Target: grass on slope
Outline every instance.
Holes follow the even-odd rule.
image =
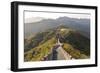
[[[51,52],[51,48],[55,45],[56,41],[56,40],[57,39],[53,38],[44,43],[39,45],[39,46],[36,47],[27,52],[25,52],[24,57],[24,61],[40,61]]]
[[[90,40],[76,31],[74,30],[68,29],[64,31],[62,31],[60,32],[61,38],[60,36],[60,41],[63,43],[68,43],[74,47],[72,48],[74,48],[78,50],[82,53],[88,56],[90,56]]]
[[[88,57],[84,54],[80,53],[80,51],[72,47],[73,46],[67,43],[63,43],[63,46],[62,46],[64,50],[70,54],[73,58],[78,59],[87,59]]]

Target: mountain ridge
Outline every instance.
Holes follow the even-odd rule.
[[[65,26],[69,27],[73,29],[75,29],[81,32],[82,32],[82,34],[89,38],[90,36],[90,19],[80,19],[65,17],[60,17],[56,19],[44,19],[38,22],[25,24],[25,30],[24,28],[25,32],[25,37],[32,35],[30,34],[35,34],[41,31],[45,31],[45,30],[59,26],[61,24]]]
[[[89,58],[90,54],[89,52],[90,52],[89,42],[90,40],[84,36],[77,32],[77,30],[74,30],[68,27],[64,26],[60,25],[62,26],[56,27],[56,29],[48,29],[47,31],[36,34],[35,37],[34,37],[29,40],[30,42],[28,45],[26,40],[26,42],[25,42],[26,46],[25,45],[24,49],[25,50],[26,47],[27,49],[26,45],[27,46],[29,46],[28,50],[25,51],[24,50],[25,54],[24,53],[25,58],[29,61],[31,60],[29,59],[26,58],[29,58],[31,54],[31,58],[32,58],[32,54],[34,51],[36,54],[37,57],[39,55],[40,55],[38,59],[36,60],[40,60],[40,58],[44,57],[43,53],[42,53],[43,51],[47,53],[46,54],[50,52],[51,47],[53,47],[54,43],[55,45],[58,37],[60,41],[60,42],[64,44],[65,44],[64,47],[64,49],[70,53],[74,58],[78,59],[83,58],[87,58],[87,55]],[[67,46],[66,48],[66,45],[70,45],[69,47]],[[36,58],[33,58],[35,59],[31,59],[34,60],[36,59]],[[41,47],[41,52],[40,50]],[[35,57],[35,56],[34,54],[34,57]],[[56,42],[53,42],[54,41]],[[37,50],[39,51],[36,51]]]

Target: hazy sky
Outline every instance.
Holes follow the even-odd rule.
[[[43,12],[33,12],[25,11],[24,15],[25,17],[25,22],[32,22],[30,21],[34,19],[34,23],[35,22],[39,21],[45,18],[46,19],[55,19],[60,17],[64,17],[64,16],[72,18],[80,18],[78,19],[83,18],[88,18],[89,19],[90,18],[90,14],[84,14],[80,13],[82,14],[74,13],[68,13],[70,12],[62,13],[57,13]]]

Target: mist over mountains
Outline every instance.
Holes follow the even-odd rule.
[[[64,17],[60,17],[56,19],[43,19],[40,21],[39,22],[35,22],[25,23],[24,29],[24,33],[25,37],[26,38],[31,35],[33,35],[37,33],[42,31],[42,32],[48,29],[54,28],[60,26],[58,25],[62,25],[68,27],[72,29],[74,29],[81,33],[83,35],[89,38],[90,36],[90,19],[80,19],[74,18]]]
[[[25,23],[31,23],[38,22],[44,19],[41,17],[30,17],[32,18],[27,18],[25,19]]]

